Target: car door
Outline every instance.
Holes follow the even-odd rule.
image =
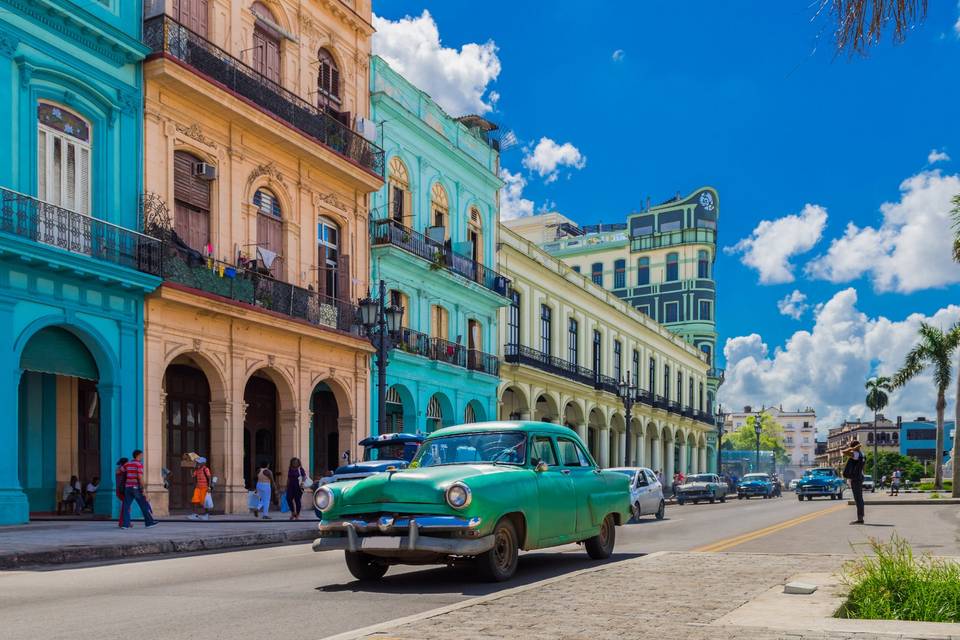
[[[576,531],[578,535],[593,529],[595,525],[593,524],[589,501],[590,493],[604,488],[594,463],[578,444],[572,438],[558,437],[556,441],[563,470],[572,479],[576,511]]]
[[[647,497],[650,511],[649,513],[654,513],[658,511],[660,503],[663,498],[662,488],[654,473],[646,468],[643,472],[648,482]],[[645,507],[644,513],[648,513]]]
[[[572,474],[559,464],[552,438],[546,435],[532,435],[530,445],[530,464],[536,469],[540,463],[546,463],[546,469],[536,472],[539,511],[538,546],[547,546],[573,540],[576,532],[576,513],[571,502],[576,498]]]
[[[641,516],[650,513],[650,492],[651,488],[648,480],[641,469],[636,471],[631,481],[634,487],[635,498],[640,508]]]

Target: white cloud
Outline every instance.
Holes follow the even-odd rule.
[[[614,62],[618,62],[622,61],[625,57],[625,51],[622,49],[618,49],[613,52],[611,57]]]
[[[561,167],[568,167],[581,170],[586,164],[586,158],[577,147],[568,142],[560,144],[547,137],[541,137],[538,143],[532,150],[528,147],[522,162],[523,166],[530,170],[539,174],[547,184],[556,181]]]
[[[806,302],[807,296],[798,290],[795,290],[777,302],[779,312],[798,321],[810,306]]]
[[[523,198],[523,190],[527,184],[525,179],[520,172],[512,173],[505,168],[500,168],[500,177],[505,183],[501,190],[500,215],[502,221],[532,215],[534,208],[534,202],[528,199]]]
[[[373,52],[383,58],[397,71],[418,87],[424,90],[450,114],[456,116],[472,113],[483,114],[491,110],[499,98],[499,94],[493,91],[487,93],[488,85],[498,77],[501,67],[494,41],[464,44],[459,50],[442,46],[437,25],[429,11],[425,10],[419,17],[406,16],[396,21],[373,15],[373,21],[376,32],[373,37]]]
[[[877,292],[893,291],[906,293],[960,282],[960,266],[951,259],[952,240],[950,216],[951,198],[960,192],[960,175],[942,175],[939,170],[920,172],[900,184],[901,196],[900,201],[881,204],[882,222],[879,227],[861,227],[849,222],[843,236],[832,241],[827,253],[812,260],[805,268],[809,276],[836,283],[852,281],[863,276],[869,276]]]
[[[750,236],[725,249],[727,254],[742,253],[741,262],[747,266],[757,270],[762,284],[786,283],[794,281],[793,266],[790,262],[791,257],[807,252],[820,240],[827,218],[827,211],[823,207],[808,203],[798,215],[789,215],[772,221],[762,220],[755,228]]]
[[[927,158],[928,164],[934,164],[938,162],[945,161],[950,161],[950,156],[944,151],[935,149],[931,149],[929,153]]]
[[[917,342],[917,330],[923,320],[945,329],[960,320],[960,306],[950,304],[930,316],[913,314],[901,321],[893,321],[885,317],[870,318],[857,309],[857,294],[853,287],[837,292],[827,303],[817,306],[813,328],[795,332],[782,347],[775,348],[772,353],[758,334],[727,339],[724,349],[726,364],[726,378],[718,396],[727,409],[738,409],[745,405],[780,404],[790,409],[812,406],[817,410],[819,426],[837,426],[842,419],[873,417],[863,403],[865,379],[873,375],[890,375],[900,367],[907,352]],[[902,415],[905,419],[935,414],[936,393],[929,373],[925,373],[890,395],[890,406],[883,412],[888,416]],[[952,403],[952,390],[947,400]]]

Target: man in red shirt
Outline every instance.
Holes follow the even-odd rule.
[[[141,460],[142,450],[133,450],[132,459],[123,465],[124,481],[124,497],[121,515],[121,529],[132,529],[131,518],[131,507],[135,500],[144,516],[145,527],[150,528],[158,524],[153,518],[151,509],[143,494],[144,484],[143,478],[144,470]]]

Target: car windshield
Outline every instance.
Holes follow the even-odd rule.
[[[867,474],[865,475],[864,476],[864,480],[867,481],[872,481],[872,475]]]
[[[834,469],[815,469],[808,473],[813,476],[831,476],[835,475]]]
[[[424,442],[414,460],[415,464],[420,467],[457,464],[498,463],[521,465],[526,461],[526,434],[513,432],[481,432],[435,437]]]
[[[713,476],[705,474],[698,475],[687,476],[687,482],[693,483],[694,482],[708,483],[713,481]]]
[[[363,461],[394,460],[402,460],[407,462],[411,461],[416,453],[419,446],[418,442],[396,442],[385,444],[375,444],[364,448]]]
[[[632,479],[633,479],[637,472],[635,470],[627,469],[610,469],[613,471],[626,475]]]
[[[743,477],[743,480],[747,481],[752,480],[767,480],[770,478],[765,474],[758,474],[748,474]]]

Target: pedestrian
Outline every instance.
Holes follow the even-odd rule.
[[[879,488],[883,490],[886,485],[887,479],[887,478],[886,474],[885,474],[881,476]]]
[[[861,443],[857,440],[852,440],[847,448],[841,452],[848,458],[843,471],[843,477],[849,481],[856,505],[857,515],[857,519],[849,524],[864,524],[864,511],[863,488],[865,457],[861,449]]]
[[[259,500],[259,505],[258,516],[262,519],[271,519],[268,514],[269,513],[271,497],[273,493],[274,475],[270,468],[270,462],[264,462],[258,470],[256,488]]]
[[[303,490],[307,477],[304,469],[299,458],[293,457],[290,461],[286,489],[286,498],[290,513],[290,520],[298,520],[302,509],[302,498]]]
[[[63,489],[62,493],[61,502],[70,506],[75,514],[80,514],[85,506],[80,488],[80,483],[77,476],[73,475]]]
[[[658,469],[656,472],[656,477],[662,488],[664,484],[664,478],[661,470]]]
[[[209,520],[209,515],[206,508],[206,499],[210,488],[211,474],[210,469],[206,466],[207,460],[205,457],[197,457],[195,464],[195,468],[192,474],[195,483],[195,487],[191,501],[195,512],[188,517],[193,520]]]
[[[898,468],[893,471],[892,477],[890,495],[899,495],[900,486],[902,477],[902,471]]]
[[[115,494],[121,505],[121,513],[124,500],[124,490],[126,473],[123,467],[128,462],[128,458],[122,457],[116,462],[115,475]],[[123,526],[122,518],[118,518],[118,528]]]
[[[100,480],[98,476],[94,476],[88,484],[86,485],[84,498],[87,508],[88,506],[92,512],[95,496],[99,488]]]
[[[151,508],[144,495],[145,484],[144,479],[144,469],[141,461],[142,451],[138,449],[132,452],[132,459],[123,465],[124,475],[124,497],[121,515],[121,528],[126,529],[132,528],[131,517],[131,509],[134,502],[138,505],[143,515],[146,528],[150,528],[159,524],[153,517]]]

